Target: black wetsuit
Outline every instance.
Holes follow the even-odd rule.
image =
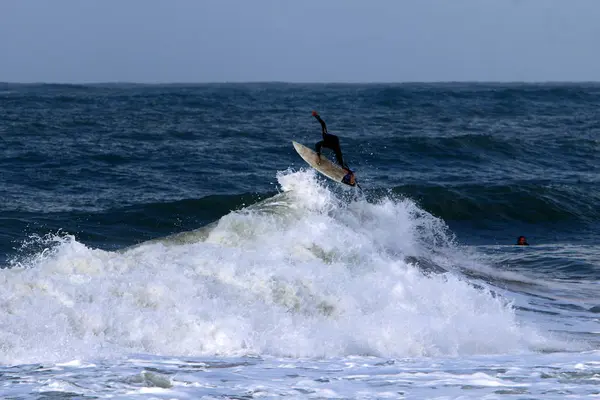
[[[344,164],[338,137],[334,135],[327,132],[327,128],[325,122],[321,119],[319,115],[315,115],[315,118],[321,123],[323,140],[316,143],[315,147],[316,153],[320,156],[322,147],[328,148],[334,151],[338,164],[344,168],[348,167]]]

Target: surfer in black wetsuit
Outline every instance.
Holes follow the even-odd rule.
[[[339,165],[343,168],[348,169],[346,165],[344,165],[340,146],[339,142],[339,138],[335,135],[328,133],[327,128],[325,123],[316,111],[312,111],[312,116],[314,116],[318,121],[321,124],[323,140],[316,143],[315,148],[318,156],[320,157],[322,147],[329,148],[335,152],[336,159]]]
[[[344,164],[340,146],[339,139],[336,135],[329,134],[325,123],[316,111],[312,111],[312,116],[314,116],[321,125],[322,131],[323,140],[315,144],[315,149],[320,160],[321,152],[321,148],[325,147],[330,149],[334,151],[337,163],[347,172],[342,181],[343,182],[352,186],[356,185],[355,184],[355,179],[353,171],[345,164]]]

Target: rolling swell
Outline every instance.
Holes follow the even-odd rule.
[[[413,198],[426,210],[446,221],[485,221],[508,222],[514,221],[533,224],[538,223],[567,222],[584,224],[600,222],[600,195],[593,189],[593,185],[560,185],[542,182],[541,183],[527,182],[521,183],[492,185],[486,184],[446,185],[407,185],[397,186],[392,189],[393,193]]]
[[[246,193],[235,195],[212,195],[197,199],[162,202],[152,202],[95,212],[74,211],[45,213],[19,212],[12,213],[11,218],[3,218],[0,236],[5,234],[9,240],[11,231],[20,234],[12,239],[17,243],[23,239],[23,233],[34,232],[61,232],[73,234],[82,242],[101,249],[112,250],[136,244],[145,241],[185,231],[190,231],[211,223],[231,211],[244,208],[274,194],[258,194]],[[1,249],[4,255],[11,251],[11,247]]]

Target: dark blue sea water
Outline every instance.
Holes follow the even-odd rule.
[[[375,198],[392,193],[413,198],[422,208],[447,222],[463,243],[512,244],[521,233],[533,244],[570,243],[596,243],[600,217],[600,110],[600,85],[524,85],[454,84],[352,85],[255,84],[164,86],[112,85],[85,86],[4,84],[0,86],[1,156],[0,253],[4,259],[30,234],[63,231],[75,234],[82,243],[113,249],[207,224],[235,209],[273,195],[277,191],[275,172],[305,166],[289,143],[294,139],[311,146],[320,139],[319,124],[309,115],[312,108],[320,111],[331,131],[340,137],[345,157],[356,170],[368,195]]]
[[[600,84],[312,84],[258,83],[252,84],[162,85],[107,84],[103,85],[0,84],[0,264],[1,270],[0,322],[8,330],[0,335],[1,363],[11,365],[50,361],[88,360],[132,353],[196,356],[210,355],[309,358],[367,356],[389,358],[500,355],[486,366],[520,354],[588,354],[598,348],[600,260]],[[345,159],[355,171],[364,191],[343,187],[313,172],[293,150],[292,139],[311,147],[320,139],[320,126],[310,114],[317,109],[333,134],[339,135]],[[519,234],[527,236],[529,247],[513,247]],[[531,391],[529,398],[550,396]],[[498,306],[498,295],[508,303]]]

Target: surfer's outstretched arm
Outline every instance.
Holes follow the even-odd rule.
[[[319,122],[321,125],[323,134],[327,134],[327,128],[325,122],[324,122],[316,111],[313,111],[312,114]]]

